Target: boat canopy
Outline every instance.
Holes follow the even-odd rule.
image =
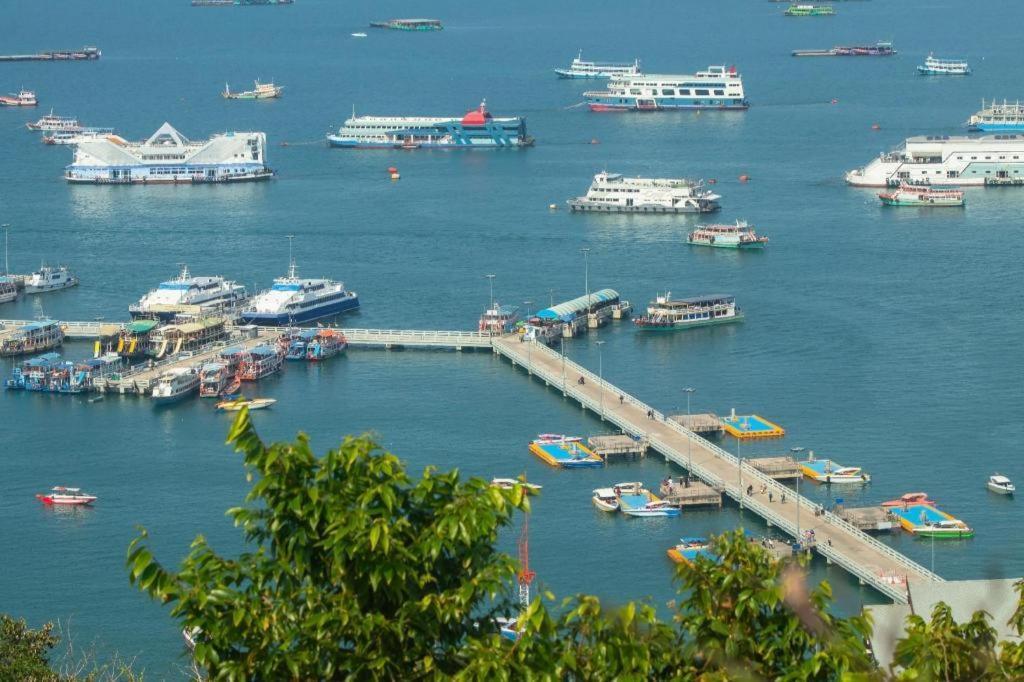
[[[34,367],[48,366],[59,362],[61,358],[60,354],[56,353],[47,353],[25,361],[25,366]]]
[[[145,334],[151,331],[158,326],[159,322],[155,320],[138,320],[128,324],[126,328],[129,333],[136,334]]]
[[[999,475],[994,475],[990,477],[990,481],[995,484],[1004,485],[1011,483],[1010,479],[1005,476]]]
[[[603,289],[591,293],[589,296],[585,295],[540,311],[535,316],[539,318],[549,320],[559,320],[568,321],[574,318],[579,314],[587,312],[588,305],[597,308],[616,303],[619,299],[619,294],[614,289]]]

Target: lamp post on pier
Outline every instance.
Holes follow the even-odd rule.
[[[796,502],[797,506],[796,513],[796,539],[798,543],[802,543],[800,532],[800,511],[801,501],[799,489],[800,480],[804,474],[800,470],[796,482]],[[802,447],[793,447],[789,450],[794,454],[794,458],[806,449]]]
[[[532,346],[534,341],[533,337],[527,342],[529,343],[528,350],[528,374],[532,376]],[[530,300],[527,300],[523,302],[527,308],[528,312],[527,317],[529,320],[529,313],[530,307],[534,301]]]
[[[691,396],[697,389],[690,387],[686,387],[681,390],[686,394],[687,402],[687,424],[686,428],[691,432],[687,439],[687,463],[688,473],[691,477],[693,475],[692,464],[692,435],[693,431],[692,426],[690,404]]]
[[[563,397],[567,396],[566,387],[566,372],[565,361],[564,336],[559,336],[561,356],[562,374],[562,383]]]
[[[8,239],[10,224],[5,223],[0,226],[4,231],[4,276],[9,275],[8,252]]]
[[[600,391],[600,395],[599,399],[600,403],[600,414],[603,422],[605,418],[605,415],[603,405],[604,385],[603,380],[603,356],[602,347],[606,342],[602,340],[596,341],[599,352],[599,369]]]
[[[591,304],[589,284],[589,252],[592,250],[588,247],[580,248],[580,252],[584,255],[585,267],[585,291],[587,298],[587,311],[588,319],[589,321],[590,308]]]

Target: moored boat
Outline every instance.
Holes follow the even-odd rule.
[[[709,550],[709,543],[707,538],[699,537],[683,537],[678,544],[670,548],[667,552],[668,557],[675,563],[693,563],[698,556],[706,556],[710,558],[714,558],[714,554]]]
[[[27,123],[26,126],[29,130],[36,131],[67,131],[76,132],[82,129],[81,123],[75,118],[56,116],[51,108],[50,113],[33,122]]]
[[[307,349],[309,345],[315,337],[318,331],[315,328],[294,330],[289,334],[286,342],[287,344],[284,357],[288,361],[303,361],[306,359]]]
[[[999,474],[995,474],[989,477],[986,485],[989,490],[998,494],[1005,495],[1013,495],[1015,492],[1015,486],[1008,477]]]
[[[970,75],[971,70],[966,60],[958,59],[942,59],[936,58],[930,53],[926,59],[924,65],[917,65],[917,70],[920,75]]]
[[[527,482],[519,479],[501,478],[492,478],[491,483],[492,486],[508,490],[513,489],[517,485],[521,485],[528,494],[534,494],[542,489],[543,486]]]
[[[613,488],[599,488],[593,490],[592,502],[597,509],[606,512],[615,512],[619,510],[619,500],[618,496]]]
[[[278,86],[273,83],[262,83],[257,79],[252,90],[236,92],[232,92],[228,84],[225,84],[225,89],[222,95],[225,99],[236,99],[245,100],[268,99],[279,98],[283,92],[284,86]]]
[[[79,282],[78,277],[71,272],[67,266],[50,267],[44,264],[36,271],[31,274],[25,282],[24,290],[26,294],[42,293],[59,290],[76,286]]]
[[[250,411],[269,408],[277,402],[277,399],[265,398],[258,398],[248,399],[240,397],[235,399],[220,402],[216,404],[216,408],[221,411],[239,411],[244,408],[248,408]]]
[[[687,235],[687,243],[693,245],[702,245],[720,248],[743,249],[763,249],[770,239],[766,236],[757,235],[753,227],[745,221],[737,220],[734,225],[713,224],[699,226]]]
[[[133,318],[146,317],[167,320],[181,313],[194,313],[229,309],[242,304],[247,300],[247,294],[244,286],[220,276],[192,276],[186,264],[182,264],[182,269],[177,277],[160,283],[156,288],[143,295],[138,302],[129,306],[129,313]]]
[[[680,515],[680,509],[667,502],[662,500],[652,492],[646,489],[642,483],[630,483],[618,484],[612,488],[618,497],[619,509],[623,514],[634,517],[676,517]]]
[[[803,475],[816,481],[827,484],[865,484],[870,482],[871,478],[861,467],[850,467],[841,465],[830,459],[816,459],[812,451],[808,459],[799,463]]]
[[[569,437],[561,435],[547,434],[542,434],[532,441],[529,446],[530,451],[546,463],[552,466],[562,468],[579,468],[602,467],[604,463],[599,456],[584,445],[579,437]]]
[[[709,66],[694,74],[645,74],[617,77],[609,83],[605,91],[589,91],[582,94],[591,111],[599,112],[616,111],[650,111],[688,109],[746,110],[750,106],[744,95],[742,78],[734,66]]]
[[[182,400],[198,389],[200,384],[200,377],[196,369],[189,367],[184,368],[172,368],[163,373],[158,379],[151,392],[151,398],[157,404],[168,404]]]
[[[504,305],[493,303],[481,316],[478,322],[478,331],[497,336],[512,332],[519,318],[518,313],[518,308],[514,306]]]
[[[319,362],[335,356],[344,351],[348,345],[347,337],[339,330],[326,328],[320,328],[311,342],[306,345],[306,360],[312,362]]]
[[[18,293],[18,288],[16,282],[9,277],[5,276],[0,276],[0,303],[6,303],[16,300]]]
[[[0,96],[0,106],[10,106],[14,107],[35,106],[38,104],[36,96],[33,91],[22,89],[16,94],[12,93],[7,96]]]
[[[834,8],[830,5],[798,4],[793,4],[784,12],[784,16],[792,17],[813,16],[831,16],[835,14]]]
[[[75,130],[58,130],[42,137],[41,142],[47,145],[76,145],[87,141],[114,136],[114,128],[82,128]]]
[[[277,348],[263,344],[254,347],[241,355],[238,373],[238,378],[242,381],[256,381],[280,370],[283,360],[283,355]]]
[[[566,201],[572,212],[674,213],[706,213],[718,210],[720,196],[704,188],[703,181],[696,181],[683,178],[629,178],[617,173],[603,171],[595,175],[585,195]]]
[[[64,338],[64,332],[59,322],[52,320],[44,319],[29,323],[19,328],[11,335],[0,341],[0,357],[32,354],[51,350],[62,345]]]
[[[85,493],[79,488],[59,486],[54,486],[49,493],[36,494],[36,498],[46,505],[69,506],[81,506],[90,505],[98,499],[96,496]]]
[[[646,314],[633,320],[639,330],[650,331],[665,331],[707,326],[737,322],[743,320],[743,312],[735,303],[735,296],[720,294],[678,299],[671,299],[671,292],[667,292],[664,296],[658,295],[655,300],[649,304]]]
[[[1024,136],[1012,134],[995,134],[976,137],[951,135],[924,135],[907,138],[900,148],[881,154],[864,167],[849,171],[844,178],[849,185],[861,187],[897,187],[905,182],[916,186],[925,185],[936,187],[986,186],[1024,186]]]
[[[568,68],[557,68],[553,70],[561,79],[606,79],[636,76],[641,74],[639,60],[631,62],[599,62],[582,60],[582,51],[581,49]]]
[[[1011,103],[1004,99],[1002,103],[991,101],[987,103],[983,98],[981,109],[970,117],[967,123],[968,130],[975,132],[1024,132],[1024,103],[1018,101]]]
[[[889,192],[878,193],[883,206],[944,207],[965,207],[964,191],[956,189],[935,189],[925,186],[917,186],[902,182],[899,187]]]
[[[229,395],[228,390],[235,380],[235,370],[225,361],[204,363],[200,371],[200,398],[219,398]]]

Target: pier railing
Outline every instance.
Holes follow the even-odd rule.
[[[829,511],[821,511],[817,505],[728,452],[666,417],[663,413],[607,382],[597,375],[542,344],[532,343],[524,362],[522,357],[510,358],[556,387],[563,381],[564,390],[600,416],[636,436],[647,437],[652,447],[709,484],[723,490],[743,506],[750,508],[772,524],[793,536],[798,536],[795,524],[759,500],[745,494],[741,482],[760,484],[780,498],[784,494],[808,514],[808,519],[817,518],[841,530],[897,564],[914,576],[933,581],[944,581],[941,577],[876,539]],[[576,388],[577,376],[608,390],[609,407],[622,395],[623,401],[652,415],[654,420],[667,427],[705,451],[710,450],[714,456],[738,467],[737,481],[727,482],[703,466],[696,458],[692,459],[672,445],[646,433],[638,433],[635,423],[603,408],[601,399],[595,400]],[[818,551],[897,601],[906,602],[906,587],[892,581],[882,580],[867,567],[844,555],[834,547],[819,542]],[[560,375],[532,362],[531,357],[534,353],[565,364],[565,375]]]
[[[492,337],[486,333],[465,331],[425,330],[405,330],[342,328],[341,330],[351,344],[392,346],[401,345],[447,347],[455,348],[468,347],[490,347]]]

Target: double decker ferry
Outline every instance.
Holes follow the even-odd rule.
[[[847,172],[845,178],[849,185],[863,187],[897,187],[905,183],[917,186],[1024,186],[1024,135],[998,134],[979,137],[955,136],[919,136],[908,138],[900,148],[880,155],[864,167]]]
[[[926,59],[924,65],[917,66],[917,70],[920,75],[970,75],[971,70],[966,60],[958,59],[942,59],[936,58],[930,53]]]
[[[42,319],[20,327],[12,335],[0,341],[0,357],[6,357],[32,354],[50,350],[61,346],[64,340],[64,332],[59,322],[47,319]]]
[[[738,220],[732,225],[713,224],[699,226],[687,235],[687,243],[693,245],[702,245],[720,248],[743,249],[763,249],[770,239],[765,235],[757,235],[753,227],[745,221]]]
[[[993,101],[987,102],[983,99],[981,109],[970,117],[967,123],[968,130],[974,132],[1024,132],[1024,104],[1019,101],[1011,103],[1004,99],[1002,104]]]
[[[564,79],[616,79],[637,76],[641,74],[639,60],[635,59],[632,63],[626,62],[599,62],[582,60],[582,49],[577,56],[568,68],[559,68],[553,69],[558,77]]]
[[[525,117],[494,118],[488,110],[485,99],[478,108],[470,111],[460,118],[450,117],[404,117],[358,116],[352,115],[336,133],[327,136],[327,142],[331,147],[354,148],[414,149],[421,148],[502,148],[531,146],[535,140],[527,134]]]
[[[229,308],[243,303],[247,298],[246,290],[244,286],[219,276],[192,276],[186,264],[182,264],[182,270],[176,278],[163,282],[146,294],[135,304],[129,306],[129,313],[133,318],[148,317],[168,320],[178,314],[188,312],[204,312]]]
[[[666,331],[722,324],[741,321],[744,317],[741,309],[736,306],[735,297],[731,295],[710,295],[681,299],[671,299],[671,292],[667,292],[664,296],[658,295],[655,300],[649,304],[646,315],[637,318],[633,321],[641,331]]]
[[[888,206],[943,207],[961,207],[965,206],[964,192],[956,189],[935,189],[925,186],[917,186],[904,183],[897,188],[890,192],[885,192],[878,195],[883,205]]]
[[[34,122],[26,123],[26,127],[30,130],[35,131],[78,131],[82,129],[82,125],[77,119],[68,117],[63,117],[55,115],[52,108],[49,113]]]
[[[735,66],[709,66],[707,70],[691,75],[671,75],[649,74],[624,77],[611,80],[606,91],[590,91],[583,93],[591,111],[654,111],[666,109],[701,109],[744,110],[750,107],[745,97],[741,75],[737,71]]]
[[[16,107],[27,106],[36,106],[38,103],[36,95],[33,91],[22,89],[17,94],[12,93],[7,96],[0,96],[0,106],[12,106]]]
[[[301,279],[297,276],[295,263],[293,259],[287,277],[276,278],[271,288],[256,295],[240,315],[244,323],[271,326],[284,326],[309,322],[337,315],[360,307],[357,292],[347,291],[343,283],[327,279]]]
[[[620,174],[604,171],[595,175],[586,195],[569,200],[567,204],[573,212],[681,213],[708,213],[719,209],[718,201],[721,197],[704,188],[703,182],[684,179],[656,178],[628,178]]]

